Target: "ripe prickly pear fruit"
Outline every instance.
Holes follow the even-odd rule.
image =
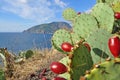
[[[78,12],[77,15],[80,15],[81,13],[82,12]]]
[[[67,52],[71,52],[73,48],[73,47],[70,43],[66,42],[62,43],[61,47],[63,51]]]
[[[119,57],[120,53],[120,40],[118,36],[111,36],[113,37],[109,38],[108,42],[108,46],[111,52],[114,57]]]
[[[62,74],[66,72],[67,72],[68,69],[67,68],[65,65],[59,62],[52,62],[50,66],[51,71],[52,71],[57,74]]]
[[[116,19],[120,19],[120,12],[115,12],[114,16],[115,16]]]

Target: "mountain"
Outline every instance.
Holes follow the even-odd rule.
[[[32,33],[53,33],[57,30],[62,28],[66,29],[70,29],[72,27],[66,22],[54,22],[50,23],[47,23],[34,26],[28,29],[23,31],[23,32]]]

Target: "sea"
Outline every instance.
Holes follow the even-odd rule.
[[[45,33],[44,34],[40,33],[30,33],[16,32],[0,32],[0,48],[7,48],[8,51],[14,53],[18,54],[19,52],[24,51],[31,49],[42,49],[49,48],[47,49],[51,48],[51,38],[53,34],[49,34]]]

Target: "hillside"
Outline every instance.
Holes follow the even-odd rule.
[[[54,22],[50,23],[47,23],[34,26],[28,29],[23,31],[23,32],[32,33],[53,33],[57,30],[61,28],[70,29],[71,27],[68,23],[64,22]]]

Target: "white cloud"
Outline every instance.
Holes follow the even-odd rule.
[[[27,3],[27,0],[18,0],[22,3]]]
[[[89,14],[90,12],[91,14],[92,9],[89,9],[84,12]]]
[[[66,7],[68,5],[65,3],[61,0],[55,0],[55,3],[62,8]]]
[[[56,14],[59,12],[61,12],[62,15],[62,9],[66,7],[67,5],[67,4],[60,0],[4,0],[4,5],[2,5],[1,9],[15,14],[21,17],[26,19],[30,19],[34,21],[36,21],[42,23],[46,21],[48,21],[56,18]],[[57,10],[56,8],[57,6]]]

